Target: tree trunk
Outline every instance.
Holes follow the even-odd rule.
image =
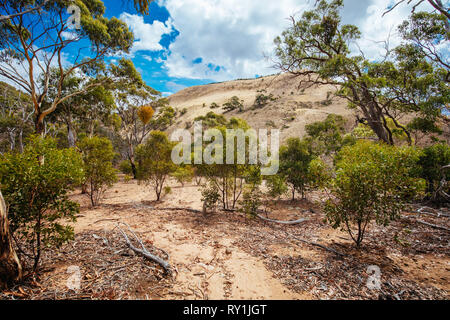
[[[22,276],[22,267],[17,255],[12,244],[12,240],[9,228],[8,217],[4,200],[0,190],[0,288],[5,287],[12,282],[21,280]]]
[[[69,148],[75,147],[76,145],[76,135],[74,130],[73,127],[71,119],[69,119],[68,123],[67,121],[68,138],[68,142]]]
[[[20,153],[23,153],[24,152],[23,137],[23,128],[21,128],[19,132],[18,138],[19,148]]]

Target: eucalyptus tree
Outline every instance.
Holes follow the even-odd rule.
[[[336,94],[346,99],[350,107],[358,109],[363,115],[363,120],[373,131],[380,140],[390,144],[395,144],[393,131],[388,125],[394,123],[395,130],[403,131],[411,145],[412,141],[408,128],[400,123],[399,119],[408,113],[426,117],[434,120],[441,115],[442,108],[450,101],[449,89],[445,79],[448,70],[437,65],[426,56],[412,46],[406,43],[388,52],[383,60],[374,62],[367,59],[362,52],[355,54],[351,49],[353,44],[362,36],[357,26],[342,24],[340,10],[343,6],[343,0],[319,0],[314,11],[306,11],[298,21],[292,16],[292,26],[275,39],[278,69],[291,73],[302,78],[302,82],[311,85],[324,84],[336,86]]]
[[[90,137],[92,137],[96,121],[106,119],[111,113],[115,106],[111,90],[108,89],[110,82],[108,78],[101,80],[92,78],[87,74],[79,73],[69,74],[65,79],[62,86],[62,94],[69,95],[74,92],[81,92],[77,95],[75,95],[62,102],[58,108],[48,117],[52,121],[65,124],[67,128],[68,147],[75,147],[77,138],[76,124],[78,123],[78,127],[85,129]],[[46,101],[49,106],[57,93],[55,87],[51,85]],[[55,69],[49,82],[58,81],[59,77],[59,70]],[[89,85],[94,82],[98,82],[96,86]]]
[[[32,119],[33,113],[33,109],[29,95],[26,94],[3,82],[0,82],[0,133],[4,141],[9,141],[9,150],[15,150],[18,146],[19,152],[23,152],[23,141],[24,135],[32,132],[33,123]]]
[[[0,58],[0,76],[9,80],[30,95],[35,113],[34,123],[36,132],[40,134],[44,131],[44,118],[53,112],[66,100],[84,92],[89,88],[99,85],[97,81],[92,82],[79,91],[64,94],[63,89],[64,82],[68,76],[86,66],[94,65],[99,61],[103,60],[105,56],[120,52],[128,52],[133,43],[133,35],[125,23],[115,17],[111,18],[104,17],[105,7],[101,0],[78,0],[71,2],[60,0],[49,1],[39,9],[23,15],[16,15],[27,9],[32,1],[26,0],[0,1],[0,10],[12,18],[0,23],[0,31],[2,35],[0,42],[1,53]],[[45,101],[50,89],[51,69],[56,67],[59,71],[59,76],[54,83],[55,89],[54,100],[47,106]],[[68,5],[75,5],[75,12],[68,10]]]
[[[150,117],[144,116],[142,114],[143,107],[149,107],[149,104],[158,97],[160,93],[147,85],[142,78],[141,74],[137,71],[132,61],[125,59],[121,59],[117,65],[111,65],[112,80],[114,84],[112,89],[117,109],[116,110],[121,119],[120,135],[126,144],[126,156],[130,162],[134,178],[137,178],[137,173],[134,150],[137,146],[143,142],[152,129],[148,124],[153,115],[152,111]]]

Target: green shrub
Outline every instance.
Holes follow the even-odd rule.
[[[148,139],[145,144],[141,145],[136,148],[136,157],[138,164],[138,179],[153,187],[157,197],[157,201],[161,201],[161,195],[164,186],[169,175],[174,173],[178,167],[171,161],[171,154],[174,143],[170,142],[167,136],[164,132],[156,131],[150,132],[150,134]]]
[[[81,183],[83,176],[83,169],[81,157],[74,149],[57,149],[55,139],[43,139],[39,137],[31,137],[27,143],[23,153],[8,153],[0,156],[0,179],[2,191],[9,208],[10,229],[16,238],[28,243],[33,250],[29,254],[34,260],[34,271],[38,268],[42,248],[58,247],[73,238],[73,227],[63,224],[64,220],[75,221],[75,216],[79,211],[79,205],[68,198],[68,193]]]
[[[244,108],[243,101],[244,100],[240,100],[237,96],[233,96],[233,97],[229,99],[226,103],[223,104],[223,109],[227,112],[229,112],[238,109],[240,113],[241,112],[242,112]]]
[[[209,211],[215,211],[216,208],[220,199],[219,189],[217,188],[215,184],[211,183],[208,185],[204,185],[201,192],[202,196],[201,201],[203,202],[204,206],[204,213],[205,213]]]
[[[326,202],[325,209],[327,219],[335,229],[339,227],[347,231],[358,247],[364,239],[365,232],[371,221],[375,220],[377,224],[386,226],[392,220],[397,219],[405,205],[405,201],[412,196],[420,195],[425,187],[424,180],[417,177],[419,171],[418,162],[421,150],[411,147],[397,147],[361,141],[353,146],[346,147],[341,150],[337,168],[336,177],[332,183],[331,190],[333,197]]]
[[[265,92],[266,92],[265,90],[261,90],[256,96],[254,103],[254,107],[257,108],[261,108],[268,104],[270,102],[276,101],[276,99],[273,95],[273,94],[266,95]]]
[[[450,164],[450,146],[446,144],[442,143],[443,144],[437,144],[427,147],[423,149],[423,153],[420,158],[419,163],[421,167],[421,177],[426,180],[427,184],[427,196],[433,198],[433,200],[439,200],[438,195],[435,194],[438,187],[442,178],[441,168],[445,166]]]
[[[185,183],[188,182],[192,182],[194,176],[194,172],[191,166],[181,166],[177,168],[176,171],[171,174],[172,178],[173,176],[184,188]]]
[[[288,191],[288,187],[286,183],[286,178],[281,175],[273,175],[271,176],[267,176],[266,179],[266,185],[268,189],[268,196],[272,198],[279,198],[283,195],[285,195]]]
[[[124,160],[119,163],[119,168],[122,173],[128,175],[132,175],[133,173],[132,167],[130,161],[126,160]]]
[[[82,151],[84,164],[85,178],[86,192],[90,199],[92,206],[97,206],[99,203],[105,191],[117,181],[117,170],[113,168],[112,160],[114,159],[115,155],[111,141],[107,138],[93,137],[91,138],[85,138],[79,141],[78,147]]]
[[[305,197],[305,192],[307,188],[309,176],[308,173],[310,162],[315,158],[310,149],[310,144],[305,140],[301,140],[298,138],[289,138],[286,143],[280,149],[280,174],[285,177],[286,181],[291,187],[292,195],[292,199],[295,200],[295,192],[299,192],[302,196],[303,200]]]

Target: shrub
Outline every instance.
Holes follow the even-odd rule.
[[[265,90],[260,90],[262,91],[257,91],[259,92],[256,96],[254,104],[255,109],[256,108],[261,108],[265,106],[269,102],[276,101],[276,98],[271,94],[267,95],[263,93],[265,93]]]
[[[442,176],[441,168],[445,166],[450,164],[450,146],[446,144],[442,143],[443,144],[437,144],[427,147],[423,149],[423,153],[420,158],[419,163],[421,167],[421,177],[426,180],[427,184],[427,196],[432,198],[434,200],[439,200],[438,196],[436,193],[437,188],[439,187]]]
[[[215,211],[216,208],[220,198],[220,196],[218,188],[212,183],[208,185],[204,185],[201,192],[202,196],[202,198],[201,199],[204,205],[204,212],[206,215],[206,212],[211,211]]]
[[[131,166],[130,161],[126,160],[124,160],[119,163],[119,168],[122,173],[128,175],[132,175],[133,173],[133,171]]]
[[[266,176],[266,185],[268,189],[267,195],[271,198],[280,198],[280,197],[288,192],[288,187],[286,183],[286,178],[281,175],[274,175],[270,176]]]
[[[251,218],[257,216],[259,208],[262,204],[262,200],[263,194],[260,189],[260,187],[262,180],[261,171],[259,167],[255,166],[248,167],[247,173],[245,179],[245,186],[243,192],[243,199],[241,203],[243,210],[246,215]]]
[[[174,143],[170,142],[166,134],[160,131],[152,131],[149,137],[145,144],[141,145],[136,148],[136,157],[138,164],[138,179],[153,187],[157,197],[157,201],[161,201],[161,195],[163,188],[168,176],[176,171],[177,167],[171,160],[171,153]]]
[[[192,182],[192,181],[194,174],[192,167],[188,166],[181,166],[177,168],[176,171],[171,174],[172,178],[173,176],[184,188],[185,183],[188,182]]]
[[[10,228],[15,237],[29,244],[33,251],[29,254],[34,260],[34,270],[37,270],[42,250],[53,246],[58,247],[73,238],[73,227],[61,224],[66,220],[75,221],[75,216],[79,211],[79,205],[68,198],[68,192],[73,190],[75,186],[81,183],[83,176],[82,160],[79,154],[73,149],[57,149],[55,139],[43,139],[39,137],[31,137],[26,146],[23,153],[8,153],[0,156],[0,180],[4,196],[9,208]]]
[[[292,200],[295,200],[295,192],[301,193],[303,200],[305,197],[305,193],[309,178],[308,171],[310,162],[314,159],[314,156],[310,150],[310,146],[308,142],[304,140],[300,140],[299,138],[291,138],[287,140],[287,144],[280,148],[280,172],[286,179],[287,183],[291,186],[292,194]]]
[[[417,149],[410,147],[395,147],[362,141],[352,146],[343,148],[340,154],[340,159],[337,164],[337,173],[331,187],[333,198],[327,201],[325,207],[327,219],[335,229],[339,227],[347,231],[358,247],[363,240],[367,226],[373,219],[378,224],[386,226],[392,220],[397,219],[405,205],[405,199],[419,194],[424,190],[425,184],[423,180],[417,177],[418,167],[417,163],[421,152]]]
[[[115,156],[112,144],[110,140],[106,138],[93,137],[91,138],[85,138],[79,141],[78,147],[82,151],[83,157],[85,176],[86,192],[90,199],[91,203],[94,207],[98,205],[105,191],[117,181],[116,171],[113,167],[112,162]]]
[[[217,103],[213,102],[210,107],[210,109],[215,109],[220,107]]]
[[[238,109],[240,113],[241,112],[242,112],[244,107],[243,104],[243,100],[241,100],[236,96],[234,96],[231,98],[225,103],[223,105],[225,111],[228,112]]]
[[[333,154],[337,152],[345,145],[355,143],[344,138],[343,134],[345,133],[345,121],[342,116],[333,114],[329,114],[325,120],[316,122],[309,124],[305,127],[310,139],[315,153],[328,155]]]

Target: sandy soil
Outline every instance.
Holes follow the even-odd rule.
[[[187,113],[180,116],[168,131],[169,133],[173,130],[186,127],[186,123],[192,123],[196,117],[202,116],[211,111],[219,114],[223,114],[223,108],[210,109],[210,105],[214,102],[221,106],[234,95],[244,101],[244,112],[235,111],[224,114],[226,118],[237,117],[244,119],[255,129],[266,128],[277,128],[281,130],[281,137],[283,141],[289,137],[302,137],[305,133],[305,126],[312,122],[324,120],[329,113],[338,114],[352,120],[354,112],[347,108],[347,102],[328,93],[336,91],[333,86],[315,86],[309,87],[301,83],[300,79],[287,74],[269,76],[257,79],[239,80],[192,87],[180,91],[169,97],[170,103],[177,110],[187,109]],[[265,95],[273,94],[277,99],[262,108],[255,109],[253,105],[259,90],[266,90]],[[330,103],[324,103],[328,98],[332,98]],[[355,125],[350,121],[349,126]]]
[[[168,252],[170,256],[170,263],[177,268],[178,273],[172,289],[165,295],[165,299],[177,299],[181,297],[191,299],[304,299],[313,298],[306,293],[302,294],[293,292],[281,284],[265,266],[261,259],[254,257],[233,245],[239,230],[217,233],[216,229],[207,228],[202,231],[186,225],[185,221],[162,221],[157,210],[145,211],[148,202],[157,207],[183,207],[201,210],[202,205],[200,200],[201,196],[197,186],[189,185],[182,188],[174,184],[172,188],[172,193],[166,196],[163,203],[154,203],[155,197],[151,189],[133,182],[128,183],[119,183],[106,193],[102,206],[94,209],[90,208],[84,196],[78,195],[74,196],[82,205],[82,211],[74,227],[76,233],[94,230],[104,231],[113,229],[117,221],[127,222],[135,231],[146,235],[142,240],[149,241],[156,247],[161,248]]]
[[[271,218],[281,220],[294,220],[307,217],[307,222],[294,226],[285,226],[247,218],[241,213],[219,211],[206,217],[186,210],[168,210],[167,208],[182,208],[201,209],[199,187],[190,184],[182,187],[171,180],[172,192],[157,204],[154,194],[150,188],[132,181],[118,183],[107,191],[101,205],[91,208],[87,197],[76,192],[70,197],[81,204],[81,210],[74,227],[76,239],[58,250],[46,251],[39,277],[8,292],[0,293],[0,298],[65,299],[278,299],[448,299],[450,290],[450,237],[447,231],[433,229],[408,220],[408,215],[386,227],[371,226],[361,250],[356,249],[346,233],[331,228],[324,220],[324,216],[317,204],[323,195],[310,193],[308,201],[294,201],[283,199],[270,206]],[[174,271],[172,275],[164,275],[159,267],[127,249],[126,244],[116,227],[118,222],[127,223],[153,252],[168,260]],[[367,267],[376,264],[381,270],[382,291],[374,291],[367,288]],[[67,290],[67,282],[71,274],[68,268],[73,266],[81,268],[81,292]],[[339,252],[342,256],[313,245],[293,239],[289,234],[307,241],[321,244]],[[427,220],[433,223],[448,224],[447,217],[437,221]]]

